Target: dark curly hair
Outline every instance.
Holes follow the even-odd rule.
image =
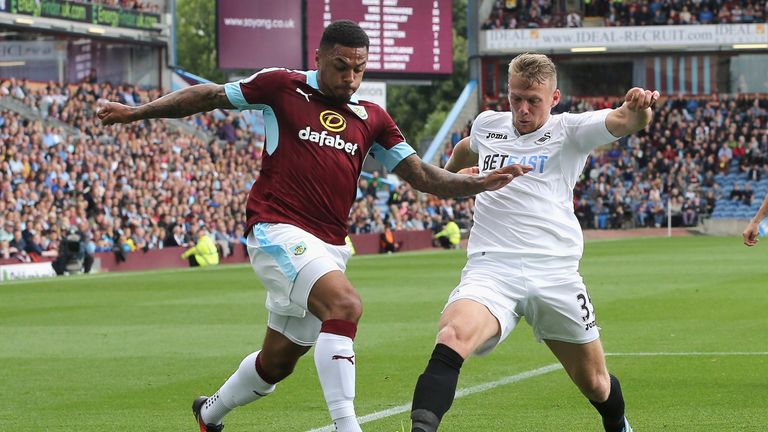
[[[324,30],[320,43],[320,49],[326,49],[331,48],[337,44],[345,47],[356,48],[360,48],[364,47],[368,49],[370,44],[368,36],[362,28],[354,22],[349,20],[340,20],[332,23]]]

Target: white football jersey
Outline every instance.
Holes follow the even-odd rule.
[[[610,109],[584,113],[551,115],[542,127],[531,133],[520,136],[513,125],[513,114],[509,112],[486,111],[480,114],[473,123],[470,138],[470,149],[479,155],[479,167],[482,174],[514,163],[533,166],[533,170],[518,178],[499,190],[478,194],[475,203],[474,224],[470,232],[468,254],[491,251],[521,254],[576,257],[580,258],[583,251],[583,235],[573,208],[573,189],[584,167],[590,151],[596,147],[610,143],[618,139],[607,130],[605,121]]]

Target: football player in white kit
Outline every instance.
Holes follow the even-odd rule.
[[[635,87],[628,91],[621,107],[577,114],[549,114],[560,100],[555,65],[546,55],[525,53],[516,57],[509,65],[509,99],[511,112],[485,111],[476,118],[469,137],[458,144],[445,168],[453,173],[469,167],[482,173],[510,164],[528,165],[534,168],[528,174],[498,190],[477,195],[474,218],[468,246],[468,259],[459,284],[451,294],[440,319],[436,345],[425,371],[418,379],[412,405],[412,432],[434,432],[452,404],[461,365],[472,353],[485,354],[506,338],[523,316],[533,329],[535,337],[547,344],[573,381],[599,412],[606,432],[628,432],[632,430],[624,415],[624,401],[618,380],[607,371],[593,306],[578,269],[583,250],[583,236],[573,208],[573,190],[591,150],[643,129],[652,119],[651,106],[659,96],[658,92]]]

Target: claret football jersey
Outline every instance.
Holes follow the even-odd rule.
[[[265,121],[265,144],[262,159],[262,169],[248,196],[247,209],[248,229],[257,223],[284,223],[297,226],[331,244],[342,245],[346,236],[349,211],[356,196],[357,184],[364,160],[369,152],[389,170],[394,169],[400,161],[414,153],[389,115],[376,104],[353,97],[348,103],[340,103],[322,94],[319,89],[316,71],[298,71],[272,68],[263,70],[246,79],[226,84],[225,88],[228,99],[236,108],[262,110]]]
[[[531,133],[520,135],[514,127],[512,112],[485,111],[476,118],[471,129],[470,148],[479,155],[478,164],[482,174],[510,164],[530,165],[534,169],[499,190],[482,193],[476,197],[474,219],[468,245],[468,254],[491,251],[530,255],[581,257],[583,250],[582,231],[574,213],[573,192],[591,150],[598,146],[610,143],[617,139],[608,130],[604,123],[610,109],[585,113],[551,115],[542,127]]]

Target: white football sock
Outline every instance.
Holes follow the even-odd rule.
[[[316,343],[314,355],[315,362],[320,382],[331,417],[335,424],[337,432],[362,432],[356,419],[353,402],[355,395],[355,362],[352,338],[331,333],[321,332]]]
[[[205,424],[220,424],[225,415],[238,406],[242,406],[268,395],[274,391],[276,385],[265,382],[257,372],[255,364],[259,351],[248,355],[241,363],[239,367],[213,396],[208,399],[201,410],[201,415]]]
[[[353,432],[357,432],[362,431],[357,420],[356,416],[352,415],[352,416],[340,418],[335,420],[334,423],[335,430],[338,432],[346,432],[348,431]]]

